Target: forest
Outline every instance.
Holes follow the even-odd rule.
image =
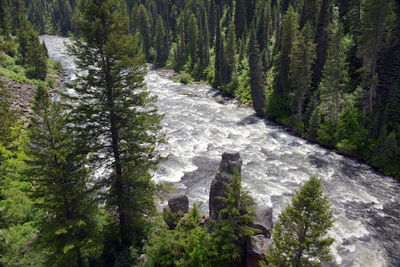
[[[257,115],[282,125],[296,135],[367,163],[386,175],[398,178],[400,174],[400,0],[82,0],[0,0],[0,266],[246,266],[245,249],[248,240],[260,231],[251,226],[256,216],[254,198],[241,184],[241,175],[235,170],[221,200],[224,206],[217,218],[205,220],[195,203],[187,213],[157,210],[157,205],[168,193],[170,185],[154,183],[151,173],[163,159],[156,147],[166,141],[160,123],[163,118],[158,111],[155,98],[145,89],[146,63],[176,70],[181,83],[207,83],[243,104],[253,107]],[[270,236],[272,244],[257,266],[322,266],[334,260],[329,247],[336,241],[327,234],[334,224],[331,207],[320,179],[311,176],[293,196],[291,202],[280,214]],[[86,72],[65,85],[76,93],[56,92],[63,71],[60,64],[50,59],[45,44],[40,42],[39,35],[50,34],[71,37],[67,52],[76,59],[77,68]],[[27,85],[30,91],[24,103],[15,103],[15,97],[8,87],[14,83]],[[111,170],[99,178],[94,176],[99,168]],[[54,101],[54,94],[59,94],[62,101]]]

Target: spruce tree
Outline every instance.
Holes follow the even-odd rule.
[[[146,8],[142,3],[138,8],[136,16],[137,17],[136,19],[138,26],[137,26],[141,36],[143,43],[145,53],[148,60],[150,59],[150,55],[151,41],[151,27],[150,18],[148,12]]]
[[[377,94],[377,87],[379,80],[377,69],[377,62],[384,42],[385,24],[388,13],[389,1],[385,0],[366,0],[364,4],[361,20],[361,33],[359,37],[358,56],[362,59],[363,63],[362,72],[363,70],[363,86],[365,91],[364,96],[364,104],[363,102],[364,113],[369,113],[373,110]]]
[[[251,91],[253,106],[257,114],[262,116],[265,115],[265,110],[266,102],[264,80],[265,78],[263,73],[259,49],[257,41],[256,36],[255,30],[253,30],[249,45],[249,51],[248,49],[249,57],[249,62],[250,72],[249,79]]]
[[[267,256],[268,266],[321,266],[332,259],[330,252],[330,246],[335,240],[326,236],[327,232],[333,226],[332,215],[328,199],[323,194],[321,182],[317,177],[311,177],[293,197],[290,205],[280,214],[278,222],[274,225],[273,234],[273,244],[270,250],[270,254]]]
[[[292,50],[290,54],[290,80],[291,86],[293,90],[293,105],[294,113],[301,123],[304,113],[304,105],[306,101],[306,98],[310,96],[311,83],[312,73],[312,66],[314,62],[315,58],[315,45],[313,42],[313,33],[311,25],[307,23],[298,35],[296,39],[293,44]]]
[[[28,22],[26,18],[21,23],[21,27],[18,31],[17,40],[18,38],[19,45],[18,49],[21,63],[26,66],[30,68],[29,73],[32,78],[37,78],[45,80],[47,73],[47,58],[46,51],[43,45],[39,42],[38,33],[34,29],[30,22]]]
[[[341,24],[337,23],[332,23],[329,27],[329,35],[330,39],[327,57],[325,67],[324,65],[322,80],[319,88],[319,92],[322,106],[326,107],[323,111],[325,115],[325,119],[337,123],[340,111],[340,102],[343,94],[346,90],[345,89],[349,78],[348,75],[346,57],[347,48],[345,42],[346,42]]]
[[[158,65],[163,66],[164,66],[169,56],[169,47],[168,36],[161,16],[158,16],[157,20],[156,29],[155,43],[156,51],[156,61]]]
[[[304,27],[306,23],[309,23],[311,25],[312,29],[314,29],[317,21],[317,17],[319,9],[319,5],[318,0],[306,0],[303,5],[300,22],[300,27]]]
[[[215,52],[215,76],[214,85],[219,86],[223,84],[223,74],[225,69],[224,60],[224,52],[223,41],[221,32],[220,19],[220,12],[221,11],[217,10],[217,18],[216,31]]]
[[[149,171],[155,167],[159,158],[155,148],[161,138],[158,132],[160,128],[159,122],[161,118],[157,113],[154,97],[150,97],[148,92],[144,87],[144,78],[146,71],[137,38],[128,33],[128,18],[124,3],[120,0],[87,0],[79,2],[78,15],[75,24],[82,39],[74,38],[73,44],[69,48],[70,54],[76,57],[78,68],[88,72],[79,76],[73,84],[76,96],[69,96],[72,110],[72,122],[73,130],[77,132],[82,153],[91,157],[91,164],[95,167],[104,167],[111,170],[98,181],[99,186],[104,186],[104,197],[113,220],[113,224],[117,230],[114,234],[116,241],[114,248],[117,252],[112,256],[117,257],[116,261],[129,260],[129,246],[138,246],[143,238],[149,216],[154,211],[154,193],[155,187]]]
[[[246,15],[245,0],[237,0],[236,2],[234,19],[235,25],[236,38],[239,39],[241,39],[246,27]]]
[[[279,53],[277,56],[277,71],[278,71],[276,79],[275,90],[276,93],[285,93],[289,92],[290,86],[289,80],[290,66],[290,54],[292,49],[293,43],[296,38],[298,30],[298,15],[295,11],[292,6],[289,6],[288,10],[284,16],[282,22],[282,26],[280,40],[280,46]]]
[[[316,58],[315,63],[313,67],[313,75],[312,84],[314,89],[317,88],[322,76],[322,71],[326,61],[327,52],[329,43],[328,30],[329,23],[330,19],[330,15],[329,11],[330,5],[331,0],[322,0],[321,6],[318,18],[318,22],[316,27],[315,38],[314,42],[316,43]]]
[[[234,25],[232,21],[229,26],[226,43],[225,50],[225,58],[226,66],[224,75],[223,80],[225,84],[229,83],[232,79],[232,76],[235,69],[235,61],[236,49],[235,42],[236,44]]]
[[[87,186],[89,182],[89,172],[86,166],[87,162],[85,156],[79,153],[80,148],[76,146],[75,137],[69,130],[67,126],[67,114],[60,104],[51,102],[46,88],[40,86],[37,90],[32,109],[34,113],[31,119],[29,131],[30,145],[28,151],[29,156],[28,165],[28,170],[33,186],[32,195],[38,208],[43,212],[44,216],[39,225],[39,237],[37,241],[39,247],[46,251],[47,262],[48,266],[85,266],[85,259],[88,256],[83,253],[96,245],[94,240],[96,229],[95,215],[96,207],[91,191]]]
[[[249,226],[254,219],[255,214],[253,209],[254,201],[249,194],[241,188],[241,177],[238,175],[233,175],[232,180],[227,186],[226,196],[221,199],[225,203],[226,207],[219,212],[219,218],[213,223],[214,230],[212,234],[213,254],[214,262],[213,266],[236,266],[240,261],[243,254],[243,248],[246,240],[257,231]]]
[[[188,50],[191,62],[194,66],[197,63],[198,59],[198,51],[199,33],[198,22],[197,17],[193,14],[191,14],[191,15],[188,22],[188,34],[187,32],[188,40]]]

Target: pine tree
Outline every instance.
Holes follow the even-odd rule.
[[[194,66],[197,62],[198,60],[198,50],[199,34],[198,21],[195,15],[191,13],[191,15],[188,22],[188,35],[187,33],[188,39],[188,50],[191,62]]]
[[[138,8],[137,11],[136,18],[138,25],[139,26],[137,26],[141,36],[143,42],[144,48],[145,53],[148,60],[150,59],[150,51],[149,53],[151,46],[151,27],[150,18],[146,8],[142,3]]]
[[[156,61],[160,66],[164,66],[169,56],[169,45],[168,38],[164,24],[164,23],[161,16],[158,16],[157,20],[156,29],[155,43],[156,51]]]
[[[245,0],[237,0],[236,3],[234,19],[235,25],[236,38],[239,39],[241,38],[245,30],[246,26],[246,14],[245,3],[244,5]]]
[[[74,136],[67,127],[67,114],[58,103],[51,103],[47,89],[39,86],[36,93],[32,109],[34,113],[32,117],[29,132],[30,143],[29,150],[28,171],[33,184],[33,190],[32,195],[36,201],[36,205],[45,215],[39,225],[40,234],[37,242],[40,247],[47,251],[47,265],[52,266],[84,266],[85,258],[84,251],[93,247],[96,228],[95,215],[96,208],[91,191],[87,186],[89,182],[86,158],[77,151],[81,148],[75,146]]]
[[[358,54],[361,59],[362,57],[363,65],[363,84],[365,91],[365,98],[363,106],[364,110],[364,113],[369,113],[373,110],[376,98],[376,91],[379,80],[377,69],[377,61],[383,45],[383,40],[385,24],[388,13],[389,2],[385,0],[366,0],[364,4],[361,20],[361,34],[359,37]]]
[[[309,23],[311,25],[312,29],[314,29],[317,21],[317,17],[319,9],[319,5],[318,0],[306,0],[303,5],[300,22],[300,27],[304,27],[306,23]]]
[[[267,259],[270,266],[321,266],[332,259],[329,247],[334,241],[334,239],[326,237],[327,232],[333,226],[332,215],[327,197],[323,196],[321,181],[315,177],[311,177],[295,195],[292,199],[291,204],[280,214],[278,222],[274,225],[273,234],[273,244]]]
[[[221,32],[220,19],[220,15],[218,10],[217,12],[217,20],[216,31],[215,52],[215,77],[214,84],[215,86],[219,86],[223,84],[223,74],[225,69],[224,60],[224,52],[223,41]]]
[[[329,8],[330,8],[330,0],[322,0],[321,8],[319,13],[317,26],[316,27],[315,39],[314,41],[316,44],[316,58],[315,63],[313,67],[313,77],[312,82],[313,88],[317,88],[322,76],[322,71],[326,61],[328,46],[329,44],[328,29],[330,18]]]
[[[341,24],[336,23],[331,24],[329,27],[329,35],[330,39],[326,63],[324,67],[322,80],[319,88],[319,92],[322,105],[327,108],[323,111],[326,115],[325,119],[333,121],[336,124],[339,118],[340,108],[340,103],[342,95],[346,91],[345,88],[349,78],[348,75],[346,57],[347,48],[345,43],[346,41],[343,35],[343,30]]]
[[[289,92],[290,86],[289,80],[290,66],[290,53],[292,49],[293,43],[296,38],[298,30],[298,14],[294,10],[292,6],[290,6],[284,17],[282,21],[282,25],[279,54],[277,56],[277,71],[278,71],[276,79],[275,90],[276,93],[285,93]]]
[[[208,18],[209,18],[208,24],[209,28],[210,42],[210,46],[211,48],[214,44],[215,37],[216,33],[217,23],[219,23],[217,19],[217,11],[214,0],[210,0],[209,10],[208,14],[209,14]]]
[[[241,179],[239,175],[233,175],[232,182],[227,185],[226,197],[222,198],[222,201],[226,204],[226,208],[222,209],[219,214],[220,217],[214,222],[214,230],[212,233],[212,241],[215,260],[213,266],[233,266],[240,261],[243,252],[243,248],[247,238],[253,235],[256,231],[256,230],[248,226],[254,219],[254,211],[251,207],[254,205],[254,201],[248,193],[241,188]]]
[[[236,44],[235,34],[234,25],[232,21],[229,27],[227,37],[225,49],[225,62],[226,66],[224,76],[222,81],[226,84],[232,81],[232,76],[235,69],[235,62],[236,48],[235,44]]]
[[[0,35],[3,36],[8,36],[10,33],[10,24],[11,20],[10,15],[10,11],[9,0],[0,0]]]
[[[304,114],[304,106],[307,97],[310,97],[311,84],[312,72],[312,66],[314,62],[315,58],[315,45],[313,42],[313,33],[311,25],[307,23],[298,35],[296,39],[293,44],[292,50],[290,54],[290,81],[294,94],[293,103],[294,113],[301,122]]]
[[[30,22],[29,23],[25,18],[21,24],[22,26],[18,31],[17,37],[19,44],[19,51],[20,59],[21,63],[31,68],[29,73],[32,78],[36,78],[40,79],[45,80],[47,73],[47,58],[46,51],[43,45],[39,42],[38,33],[34,29]]]
[[[397,140],[396,132],[394,131],[387,135],[386,134],[386,126],[383,127],[384,131],[381,131],[380,142],[378,142],[378,146],[374,158],[374,164],[383,170],[386,175],[394,175],[400,172],[400,168],[398,163],[400,159],[400,144]]]
[[[260,53],[256,38],[255,30],[253,30],[249,45],[249,60],[250,74],[249,76],[252,95],[253,106],[255,110],[258,115],[265,115],[265,111],[266,101],[265,93],[264,78],[261,62]]]
[[[207,14],[205,9],[203,7],[202,12],[202,19],[200,25],[200,34],[201,32],[200,36],[199,57],[199,63],[201,71],[203,71],[207,68],[210,63],[210,52],[209,54],[210,38],[209,34],[208,19]]]
[[[73,85],[77,96],[68,96],[72,104],[72,124],[79,137],[77,143],[81,148],[82,153],[91,156],[91,164],[96,167],[103,166],[111,170],[109,174],[105,175],[99,180],[99,184],[105,187],[104,195],[110,213],[115,216],[113,222],[118,232],[113,234],[116,238],[117,243],[114,248],[118,253],[114,254],[115,260],[129,260],[129,247],[138,245],[144,237],[148,217],[154,209],[154,193],[155,187],[149,172],[158,162],[159,157],[155,150],[156,144],[162,140],[158,134],[160,118],[155,103],[155,98],[149,96],[149,92],[144,87],[144,81],[145,69],[137,38],[128,33],[129,21],[123,2],[119,0],[88,0],[79,3],[76,27],[83,38],[75,39],[69,49],[70,53],[76,57],[78,69],[88,71],[87,75],[79,76]]]

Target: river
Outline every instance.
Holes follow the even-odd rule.
[[[159,112],[165,115],[162,124],[169,141],[158,148],[161,154],[168,157],[154,174],[154,180],[161,182],[172,182],[177,191],[186,193],[192,203],[202,203],[202,208],[206,210],[210,184],[217,171],[223,152],[227,150],[239,151],[243,160],[242,174],[244,187],[248,188],[258,204],[273,206],[275,221],[278,217],[279,213],[289,202],[295,191],[312,175],[316,175],[322,179],[325,192],[328,196],[332,206],[335,223],[329,234],[336,240],[331,249],[337,265],[344,266],[399,266],[400,250],[400,183],[395,179],[381,175],[367,165],[325,149],[317,145],[291,135],[281,127],[257,117],[251,108],[239,108],[237,102],[222,95],[207,84],[185,85],[173,81],[173,72],[168,70],[156,70],[150,69],[146,77],[147,87],[150,92],[158,96]],[[67,80],[73,79],[77,71],[73,59],[67,55],[64,43],[67,39],[54,36],[42,36],[51,58],[60,62],[65,70]]]

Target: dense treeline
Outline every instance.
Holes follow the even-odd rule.
[[[205,80],[246,103],[252,103],[258,114],[265,115],[289,127],[298,134],[344,153],[364,159],[389,175],[399,175],[400,139],[399,126],[400,48],[399,1],[367,0],[350,1],[334,0],[288,0],[216,1],[212,0],[172,1],[150,1],[130,0],[126,2],[130,21],[130,33],[140,33],[141,44],[147,61],[162,66],[169,66],[181,72],[181,81]],[[39,32],[54,32],[64,34],[75,31],[72,19],[76,5],[75,1],[67,0],[48,1],[32,0],[23,2],[18,0],[1,0],[12,5],[9,9],[1,8],[0,13],[9,14],[9,10],[26,10],[30,20]],[[19,25],[18,17],[7,18],[5,14],[0,25]]]
[[[132,32],[140,33],[147,60],[161,66],[167,65],[181,71],[181,81],[207,80],[222,90],[237,97],[243,102],[252,103],[256,111],[288,126],[298,134],[347,154],[363,158],[389,175],[400,175],[400,128],[399,123],[400,59],[400,5],[398,1],[369,0],[349,1],[333,0],[227,1],[194,0],[190,1],[128,1],[132,20]]]
[[[235,266],[243,263],[245,243],[258,231],[250,226],[254,218],[254,201],[246,190],[241,188],[240,177],[236,174],[227,188],[226,197],[220,199],[225,205],[216,219],[204,223],[196,206],[186,215],[164,213],[164,221],[155,210],[156,191],[163,190],[152,181],[151,171],[161,159],[155,148],[165,138],[159,133],[161,116],[157,112],[155,101],[144,88],[145,58],[161,66],[168,64],[184,71],[188,79],[210,79],[218,86],[233,93],[238,87],[242,87],[241,98],[253,101],[257,112],[264,115],[266,98],[264,91],[265,80],[262,74],[266,69],[265,64],[270,64],[269,45],[259,45],[261,35],[267,38],[267,12],[260,24],[264,31],[246,26],[251,24],[253,15],[246,17],[255,7],[247,8],[242,1],[242,9],[235,17],[243,20],[243,25],[236,25],[221,3],[213,3],[208,9],[199,3],[171,5],[171,10],[163,9],[152,21],[150,6],[129,2],[129,10],[122,0],[86,0],[77,2],[72,25],[71,11],[75,2],[61,2],[4,0],[1,6],[1,54],[16,58],[19,64],[27,67],[27,75],[44,80],[47,76],[47,49],[39,40],[38,32],[58,32],[64,34],[73,29],[75,34],[68,52],[76,58],[77,67],[85,71],[67,86],[74,89],[75,94],[61,93],[63,101],[57,102],[52,99],[47,86],[38,86],[32,103],[28,124],[19,121],[19,112],[11,108],[10,92],[0,87],[0,266]],[[322,239],[332,225],[331,212],[318,179],[311,178],[293,200],[293,207],[289,206],[282,216],[274,234],[275,248],[265,263],[280,266],[281,262],[307,261],[316,264],[332,260],[328,251],[333,239]],[[314,216],[302,220],[307,223],[297,223],[297,216],[305,212]],[[314,251],[312,258],[301,254],[305,245]],[[238,59],[242,60],[240,78],[235,78]],[[305,233],[298,240],[292,241],[297,230]],[[298,255],[295,259],[283,256],[294,252]],[[169,16],[169,10],[179,18],[178,22]],[[215,10],[213,19],[209,20],[208,13]],[[242,40],[240,56],[237,40]],[[199,17],[189,10],[198,10]],[[245,59],[249,48],[249,60]],[[305,31],[312,32],[309,26]]]
[[[216,220],[204,225],[196,206],[185,216],[165,215],[164,220],[158,220],[155,207],[156,193],[161,189],[151,180],[151,171],[161,159],[155,148],[164,138],[159,134],[161,117],[157,112],[155,101],[144,88],[145,60],[160,66],[169,66],[181,71],[181,81],[206,80],[245,103],[252,103],[258,115],[266,115],[290,127],[299,134],[352,155],[362,156],[389,174],[399,175],[400,123],[400,60],[399,3],[394,1],[372,0],[353,1],[317,0],[259,0],[215,1],[211,0],[173,1],[126,1],[120,0],[42,1],[0,0],[1,55],[17,58],[35,78],[45,79],[47,75],[47,55],[45,46],[40,44],[37,33],[74,33],[68,52],[77,59],[77,67],[86,71],[69,85],[77,93],[72,95],[65,93],[61,102],[52,101],[47,87],[39,86],[32,104],[28,127],[18,120],[19,113],[11,108],[9,92],[0,88],[0,266],[234,266],[242,262],[244,242],[257,231],[249,226],[254,216],[253,201],[247,192],[241,188],[240,177],[236,175],[227,189],[227,196],[221,199],[226,205]],[[282,213],[273,231],[273,244],[265,263],[270,266],[320,265],[332,259],[328,249],[334,240],[325,236],[332,225],[332,215],[327,198],[323,196],[321,182],[313,176],[294,197],[291,204]]]

